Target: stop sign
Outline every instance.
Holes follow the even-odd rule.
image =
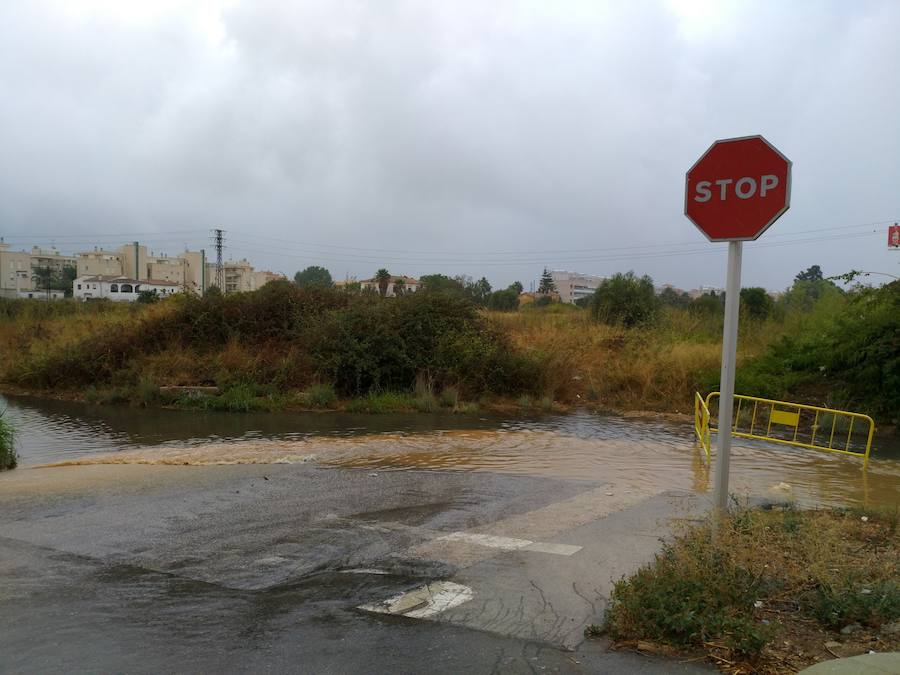
[[[760,135],[715,141],[686,174],[685,215],[712,241],[732,241],[755,240],[789,208],[790,194],[791,162]]]

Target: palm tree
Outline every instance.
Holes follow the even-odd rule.
[[[382,298],[386,296],[391,277],[390,273],[387,269],[381,268],[376,272],[375,277],[378,283],[379,292]]]
[[[57,276],[54,270],[48,266],[46,267],[35,267],[32,271],[32,279],[38,287],[36,290],[45,290],[49,300],[51,296],[51,287]]]

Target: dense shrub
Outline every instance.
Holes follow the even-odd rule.
[[[643,323],[653,318],[657,313],[659,302],[653,286],[652,279],[648,276],[636,277],[632,271],[625,274],[619,273],[601,283],[592,296],[591,310],[595,319],[606,324],[621,324],[628,327]]]
[[[411,294],[388,302],[362,297],[346,307],[324,316],[313,342],[312,351],[320,375],[334,382],[339,392],[346,395],[359,395],[371,392],[412,390],[419,375],[423,376],[438,387],[458,384],[469,393],[508,392],[522,386],[533,387],[539,367],[531,359],[515,355],[502,337],[490,329],[472,302],[444,293]]]
[[[737,386],[743,391],[753,391],[756,395],[784,398],[796,392],[828,391],[828,399],[824,403],[866,412],[888,420],[895,419],[900,408],[900,281],[877,288],[858,288],[849,295],[847,305],[839,312],[830,312],[814,330],[804,330],[793,336],[786,336],[772,345],[767,352],[737,370]]]
[[[747,287],[740,290],[740,308],[747,318],[759,320],[767,318],[771,313],[774,307],[774,302],[765,289],[760,287]]]
[[[109,386],[132,392],[134,401],[148,403],[156,384],[215,384],[226,390],[226,408],[234,410],[261,405],[242,386],[263,383],[282,390],[306,386],[315,381],[332,382],[340,395],[356,395],[387,391],[409,392],[420,374],[437,386],[459,386],[467,393],[504,392],[537,386],[539,367],[534,358],[515,354],[506,340],[490,327],[471,300],[443,293],[423,293],[388,299],[372,294],[353,295],[316,285],[300,288],[286,281],[275,281],[252,293],[173,296],[69,339],[31,340],[21,357],[8,364],[2,379],[38,389]],[[331,405],[323,400],[315,405]]]

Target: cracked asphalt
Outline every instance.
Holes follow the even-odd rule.
[[[382,472],[308,465],[249,465],[186,467],[128,465],[22,469],[0,476],[0,671],[14,673],[49,672],[301,672],[330,673],[521,672],[662,673],[703,671],[702,667],[607,650],[605,642],[582,640],[583,626],[601,619],[612,580],[653,555],[673,516],[692,517],[698,508],[687,495],[627,495],[595,482],[477,472],[400,470]],[[361,611],[359,605],[381,601],[440,578],[473,588],[473,599],[426,620]],[[494,536],[500,544],[518,538],[546,544],[536,550],[492,548],[475,542],[491,539],[438,540],[454,532]]]

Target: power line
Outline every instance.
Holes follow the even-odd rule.
[[[306,246],[314,248],[334,249],[352,251],[365,251],[419,255],[445,255],[450,254],[473,255],[520,255],[562,253],[582,253],[594,251],[606,251],[631,250],[649,248],[668,248],[680,246],[696,246],[698,241],[673,242],[612,247],[607,247],[568,249],[560,249],[484,251],[475,252],[446,250],[418,250],[353,246],[338,244],[325,244],[265,236],[254,234],[254,241],[262,240]],[[866,227],[873,227],[893,222],[897,219],[886,220],[822,228],[817,228],[785,233],[774,233],[767,236],[767,240],[774,238],[789,237],[800,235]]]
[[[523,265],[543,265],[551,261],[553,265],[576,263],[622,261],[700,255],[724,255],[724,248],[705,246],[698,248],[664,251],[652,251],[623,254],[570,257],[556,257],[548,260],[548,256],[511,260],[487,260],[467,257],[415,259],[397,256],[363,255],[313,251],[286,246],[267,247],[262,241],[249,245],[239,243],[238,248],[243,252],[294,258],[301,257],[338,262],[363,263],[389,263],[431,265],[444,264],[492,266]],[[757,249],[764,249],[829,241],[881,236],[880,232],[839,234],[823,237],[811,237],[777,242],[748,242],[748,248]]]

